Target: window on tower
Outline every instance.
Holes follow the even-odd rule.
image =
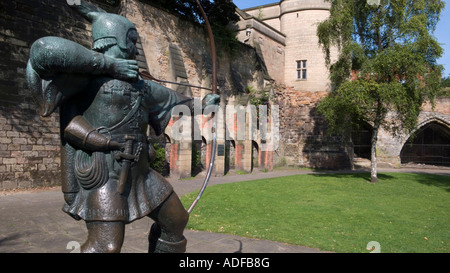
[[[306,80],[307,78],[307,61],[305,60],[301,60],[297,61],[297,79],[302,80]]]

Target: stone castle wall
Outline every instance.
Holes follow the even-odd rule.
[[[90,40],[87,32],[88,27],[82,20],[78,20],[71,15],[71,11],[66,5],[65,1],[52,1],[48,0],[40,1],[11,0],[0,2],[0,189],[9,189],[59,185],[60,173],[59,119],[57,114],[45,119],[40,117],[37,113],[35,104],[28,95],[25,78],[25,70],[31,44],[37,39],[44,36],[54,35],[73,40],[86,46],[90,46]]]
[[[265,29],[258,31],[256,36],[252,36],[254,42],[269,40],[279,42],[278,52],[282,52],[277,60],[266,50],[262,51],[269,72],[276,71],[273,75],[276,82],[273,92],[275,102],[280,105],[280,146],[275,158],[275,164],[280,165],[285,164],[295,166],[301,166],[325,168],[348,168],[351,164],[350,152],[339,138],[331,137],[326,134],[326,125],[323,119],[316,112],[316,105],[330,90],[329,72],[325,64],[325,56],[318,43],[316,32],[317,24],[329,17],[329,3],[319,0],[300,1],[296,0],[287,0],[245,10],[248,15],[261,25],[265,24]],[[297,79],[297,61],[306,61],[307,79]],[[252,20],[243,14],[246,24],[256,29],[257,23],[247,24]],[[240,23],[240,36],[245,32],[244,26]],[[275,35],[269,35],[275,31],[280,38],[275,40]],[[338,52],[333,52],[336,56]]]
[[[319,91],[330,91],[330,87],[328,77],[329,73],[325,64],[325,56],[318,43],[316,31],[316,27],[318,23],[326,19],[329,15],[328,10],[306,10],[290,13],[286,13],[281,16],[281,26],[282,32],[286,34],[285,63],[285,74],[284,83],[289,86],[293,87],[297,90],[314,92]],[[307,79],[297,79],[297,61],[306,61]]]
[[[400,135],[394,136],[388,132],[387,133],[382,127],[378,135],[377,154],[381,166],[398,167],[401,165],[401,160],[400,156],[402,149],[412,134],[401,133]],[[450,97],[442,97],[436,99],[434,109],[429,103],[425,103],[422,107],[422,111],[419,115],[418,120],[417,130],[420,130],[424,126],[432,122],[435,122],[441,124],[448,129],[450,133]],[[446,155],[448,159],[450,155]]]
[[[267,62],[268,71],[277,70],[276,82],[277,86],[274,90],[274,99],[280,106],[280,147],[276,154],[274,164],[326,168],[347,168],[353,166],[353,146],[349,141],[345,141],[340,138],[327,135],[324,120],[316,113],[316,105],[331,89],[329,78],[329,72],[325,64],[324,54],[318,43],[318,38],[316,33],[317,25],[329,16],[330,3],[322,0],[285,0],[274,3],[247,9],[241,14],[242,20],[248,26],[255,28],[255,26],[265,26],[265,29],[258,28],[258,36],[266,35],[265,40],[276,40],[270,33],[274,32],[283,37],[279,51],[284,53],[283,60],[277,63]],[[400,153],[410,135],[395,136],[381,129],[378,136],[377,153],[379,164],[395,167],[400,167]],[[425,104],[418,120],[419,128],[433,121],[443,124],[450,129],[449,107],[448,98],[439,98],[434,109]],[[297,61],[306,60],[307,79],[297,79]],[[331,63],[333,63],[338,55],[336,47],[331,53]],[[265,59],[272,60],[271,55],[262,50]],[[241,37],[246,30],[240,23],[240,33]],[[370,146],[370,139],[366,139],[366,144]],[[247,24],[252,20],[259,23]]]
[[[46,36],[59,36],[79,43],[86,47],[91,48],[90,24],[67,5],[66,1],[54,0],[11,0],[0,2],[0,189],[12,189],[60,185],[60,133],[58,112],[47,118],[40,118],[32,98],[28,94],[25,78],[25,71],[31,45],[37,39]],[[93,1],[109,12],[120,13],[135,23],[139,31],[149,71],[154,76],[161,79],[172,80],[168,53],[170,44],[176,44],[180,49],[190,84],[209,87],[211,74],[210,52],[206,33],[202,27],[183,21],[176,16],[160,10],[138,0],[116,1],[115,5],[107,5],[105,0]],[[253,48],[243,45],[238,56],[231,57],[225,52],[220,52],[218,61],[219,87],[225,103],[232,93],[243,92],[248,85],[260,86],[263,82],[262,73],[258,70],[256,54]],[[200,97],[206,92],[192,88],[192,95]]]
[[[280,113],[280,145],[274,164],[279,165],[297,166],[332,169],[342,169],[351,167],[351,156],[352,152],[342,139],[327,135],[326,130],[326,124],[323,118],[317,114],[316,108],[321,99],[328,95],[326,91],[318,92],[299,91],[292,88],[293,87],[279,86],[275,86],[274,91],[276,99],[276,103],[279,105]]]
[[[236,56],[219,49],[218,72],[219,89],[221,93],[223,110],[227,104],[245,104],[248,98],[241,96],[250,87],[254,90],[270,92],[274,103],[279,104],[280,144],[275,153],[260,153],[255,155],[256,148],[262,144],[258,141],[227,141],[221,143],[230,154],[216,157],[216,166],[220,167],[217,172],[224,174],[223,165],[230,164],[237,169],[252,171],[255,157],[261,166],[285,165],[340,169],[351,167],[353,152],[348,142],[326,134],[326,124],[316,111],[317,104],[329,91],[327,71],[323,61],[323,55],[314,39],[314,23],[325,16],[325,10],[290,10],[298,7],[285,5],[299,1],[281,1],[290,12],[284,13],[279,5],[269,5],[270,13],[278,16],[280,26],[272,21],[267,24],[248,17],[240,23],[238,37],[241,42],[248,38],[247,44],[242,44]],[[28,94],[25,79],[25,69],[31,44],[40,37],[54,35],[75,41],[87,47],[91,46],[90,25],[67,6],[65,1],[53,0],[12,0],[0,2],[0,189],[10,189],[60,185],[60,133],[58,112],[47,118],[40,118],[32,99]],[[157,9],[138,0],[117,1],[117,5],[102,5],[105,9],[125,16],[137,25],[145,58],[145,64],[152,75],[163,80],[177,81],[171,66],[170,46],[178,46],[186,74],[186,78],[190,84],[207,87],[211,85],[211,56],[207,36],[203,27],[189,23],[172,14]],[[399,167],[399,153],[409,136],[393,137],[380,129],[377,151],[380,163]],[[450,129],[449,99],[438,99],[435,109],[426,104],[418,120],[421,125],[434,120],[445,123]],[[181,143],[172,143],[171,158],[176,168],[183,169],[183,177],[190,176],[192,142]],[[304,58],[308,60],[308,81],[287,80],[288,74],[295,77],[295,69],[288,73],[288,65],[296,65],[295,61]],[[289,21],[297,26],[308,25],[312,29],[292,27],[292,33],[280,32],[282,27],[281,16],[284,21],[284,29],[289,28]],[[202,98],[207,91],[191,87],[191,95]],[[207,162],[207,154],[202,149],[202,162]],[[245,35],[248,24],[252,30],[250,36]],[[269,77],[273,80],[271,90],[267,84]],[[288,50],[289,45],[300,46],[295,50]],[[301,42],[292,41],[293,34]],[[164,84],[174,90],[176,85]],[[261,9],[256,11],[264,15],[265,11]],[[211,149],[207,142],[205,150]],[[98,0],[97,4],[106,2]]]

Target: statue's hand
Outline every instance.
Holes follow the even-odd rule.
[[[202,103],[203,108],[210,105],[219,105],[220,101],[220,96],[216,94],[208,94],[203,98]]]
[[[121,150],[123,147],[123,145],[116,141],[111,141],[113,140],[109,141],[107,145],[109,150]]]
[[[127,81],[134,81],[138,79],[138,68],[137,61],[135,60],[131,60],[114,58],[110,58],[109,62],[110,62],[109,66],[108,67],[108,74],[114,78]]]

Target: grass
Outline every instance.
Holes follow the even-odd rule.
[[[322,250],[348,253],[353,252],[368,253],[367,244],[372,241],[380,242],[381,252],[390,253],[433,253],[450,252],[450,177],[442,175],[393,173],[379,174],[380,183],[369,183],[370,174],[352,173],[354,174],[322,174],[300,175],[211,186],[207,190],[191,215],[188,228],[198,230],[232,234],[318,248]],[[184,204],[191,204],[197,193],[193,193],[181,198]]]

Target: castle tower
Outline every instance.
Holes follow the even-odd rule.
[[[280,3],[280,31],[286,35],[285,54],[285,84],[289,86],[293,86],[296,90],[313,92],[318,91],[330,91],[330,86],[328,77],[329,73],[325,64],[324,53],[318,43],[317,30],[318,23],[326,20],[329,16],[330,3],[322,0],[282,0]]]

